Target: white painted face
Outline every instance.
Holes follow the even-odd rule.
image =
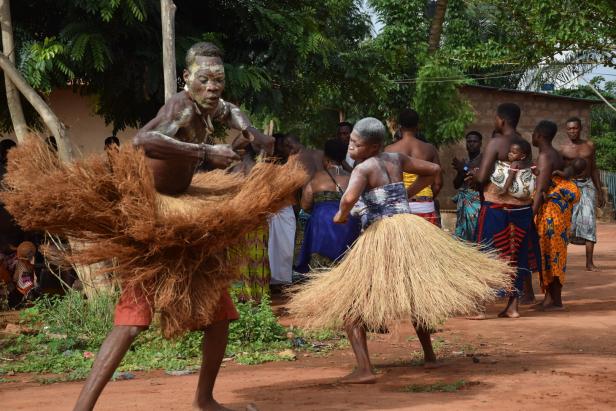
[[[186,83],[187,89],[194,101],[202,108],[206,110],[212,110],[216,108],[225,86],[225,74],[223,62],[219,57],[210,57],[196,56],[194,61],[184,72],[184,79]]]

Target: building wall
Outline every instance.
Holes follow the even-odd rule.
[[[111,136],[113,129],[111,125],[106,125],[103,118],[94,114],[94,103],[92,97],[82,96],[68,88],[54,90],[49,97],[47,101],[51,108],[61,121],[67,126],[67,130],[77,155],[82,155],[99,152],[103,151],[105,138]],[[128,143],[137,131],[134,129],[126,129],[117,134],[121,144]],[[16,140],[13,134],[1,136],[4,138],[10,138]],[[40,133],[46,136],[51,134],[43,131]]]
[[[590,127],[590,110],[591,106],[588,102],[564,99],[548,96],[539,96],[531,94],[469,87],[462,90],[463,96],[469,100],[475,112],[475,121],[467,128],[466,132],[473,130],[479,131],[483,136],[483,148],[486,145],[493,131],[496,108],[501,103],[510,102],[518,104],[522,111],[518,130],[524,138],[530,141],[533,129],[539,121],[546,119],[556,122],[559,128],[554,144],[557,149],[567,138],[565,130],[565,124],[567,119],[573,116],[579,117],[583,123],[582,136],[588,139]],[[464,140],[459,143],[446,146],[440,148],[440,155],[441,165],[444,171],[443,188],[439,196],[439,201],[442,209],[452,209],[456,207],[451,199],[455,194],[453,183],[455,172],[451,164],[454,157],[463,158],[467,156]],[[533,158],[537,157],[534,149]]]

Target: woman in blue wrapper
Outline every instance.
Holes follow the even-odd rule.
[[[296,263],[295,270],[300,273],[308,273],[311,268],[330,267],[332,263],[340,258],[354,242],[360,233],[360,225],[358,219],[352,218],[345,224],[334,224],[333,219],[338,210],[341,197],[348,184],[351,174],[343,169],[342,164],[346,157],[347,147],[339,139],[326,141],[324,150],[323,170],[316,173],[313,178],[303,190],[301,206],[304,211],[310,212],[311,216],[306,226],[301,250]]]

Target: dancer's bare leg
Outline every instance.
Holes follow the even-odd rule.
[[[516,294],[516,296],[511,296],[506,307],[502,312],[498,314],[498,317],[503,318],[519,318],[520,316],[518,309],[519,303],[519,298]]]
[[[202,346],[202,361],[195,399],[193,403],[193,409],[207,411],[229,411],[229,409],[222,406],[214,399],[213,394],[214,385],[226,350],[228,340],[229,320],[223,320],[209,325],[204,331]]]
[[[594,247],[595,243],[591,241],[587,241],[585,242],[586,250],[586,270],[589,271],[600,271],[600,270],[596,265],[595,267],[593,259],[594,257]]]
[[[115,326],[106,338],[98,352],[90,373],[82,389],[73,411],[92,411],[102,391],[110,379],[134,340],[140,332],[146,329],[146,327],[132,326]]]
[[[422,347],[424,355],[424,366],[427,368],[435,368],[437,364],[436,356],[434,352],[431,340],[431,334],[429,330],[424,327],[416,325],[417,324],[413,323],[415,330]]]
[[[376,377],[372,370],[372,366],[370,360],[368,352],[366,333],[365,327],[361,326],[347,325],[346,328],[347,335],[353,349],[357,363],[357,369],[339,381],[343,383],[356,384],[364,384],[373,383],[376,381]]]

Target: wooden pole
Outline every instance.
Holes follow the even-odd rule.
[[[176,7],[172,0],[161,0],[162,39],[163,57],[164,88],[165,92],[165,102],[167,102],[171,97],[177,93],[177,78],[176,69],[175,44],[174,15],[175,17]]]
[[[10,113],[11,118],[16,137],[19,142],[23,142],[28,132],[28,128],[21,103],[19,92],[9,78],[5,72],[4,76],[8,108]],[[2,32],[2,45],[3,51],[13,65],[15,64],[15,48],[14,44],[12,22],[10,8],[10,0],[0,0],[0,24]]]

